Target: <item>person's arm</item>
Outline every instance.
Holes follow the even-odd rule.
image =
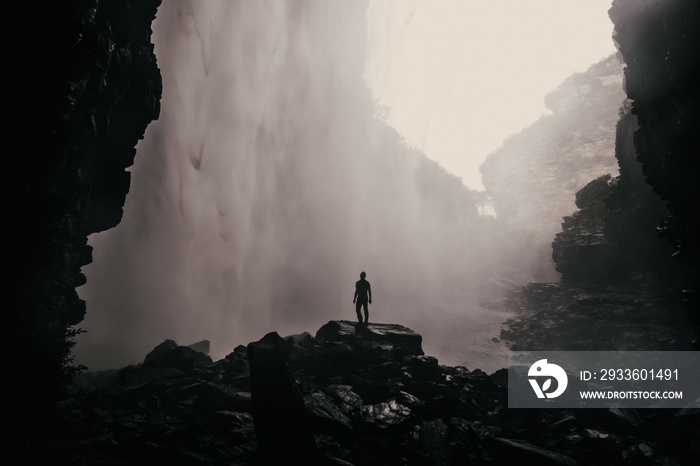
[[[369,304],[373,303],[372,302],[372,297],[371,286],[369,282],[368,283],[367,285],[369,297]]]
[[[358,289],[356,284],[356,287],[353,299],[353,304],[357,303],[356,302],[356,299],[358,295]]]

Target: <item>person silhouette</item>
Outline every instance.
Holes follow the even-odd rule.
[[[367,274],[363,271],[360,275],[360,280],[356,282],[353,304],[356,304],[356,312],[359,323],[363,323],[361,312],[361,307],[364,307],[364,314],[365,318],[364,323],[368,324],[368,303],[372,304],[372,294],[370,284],[365,278]]]

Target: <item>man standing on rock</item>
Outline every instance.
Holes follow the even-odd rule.
[[[365,323],[366,325],[368,322],[368,303],[372,304],[372,296],[370,284],[369,282],[365,280],[366,274],[363,270],[360,275],[360,280],[356,282],[356,287],[353,300],[353,304],[356,304],[356,312],[359,323],[363,323],[363,322],[360,310],[362,306],[364,307]]]

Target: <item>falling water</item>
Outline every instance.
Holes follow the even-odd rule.
[[[154,43],[164,87],[161,118],[150,126],[138,149],[123,220],[117,228],[91,237],[95,262],[85,270],[89,283],[79,290],[89,307],[77,351],[79,361],[96,368],[140,362],[146,352],[168,337],[183,345],[209,338],[215,359],[273,330],[283,334],[315,330],[330,319],[355,319],[351,297],[360,272],[365,270],[374,292],[370,320],[402,323],[433,336],[442,326],[436,320],[478,309],[476,300],[489,290],[482,285],[502,271],[505,258],[519,247],[496,230],[495,219],[479,217],[474,195],[456,178],[405,144],[397,133],[375,117],[376,106],[362,79],[366,45],[366,2],[170,0],[160,7],[154,26]]]

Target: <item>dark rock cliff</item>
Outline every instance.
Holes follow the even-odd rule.
[[[572,283],[626,284],[633,283],[647,287],[678,287],[683,281],[683,271],[679,264],[671,259],[672,249],[666,242],[659,238],[656,228],[660,220],[669,214],[664,204],[645,182],[640,163],[636,159],[633,136],[638,127],[635,116],[626,111],[617,125],[615,155],[617,159],[620,173],[618,177],[603,176],[592,181],[576,193],[576,206],[582,209],[565,218],[562,224],[562,232],[557,235],[552,245],[555,266],[562,275],[562,281]]]
[[[133,163],[136,142],[142,137],[147,125],[159,116],[161,81],[151,41],[151,25],[161,0],[135,1],[87,1],[74,2],[12,3],[3,14],[1,47],[4,64],[0,105],[5,115],[0,140],[3,163],[0,200],[2,219],[3,344],[22,356],[9,358],[5,369],[14,382],[5,386],[9,391],[2,399],[3,427],[19,429],[6,420],[29,420],[60,396],[59,386],[70,373],[71,326],[80,323],[85,313],[85,305],[74,289],[86,282],[80,268],[91,261],[91,249],[87,244],[87,235],[118,225],[131,176],[124,170]]]
[[[700,97],[700,59],[695,51],[700,43],[700,35],[696,30],[700,20],[700,9],[696,3],[682,0],[667,2],[632,2],[623,0],[614,2],[609,14],[615,25],[615,39],[625,63],[625,87],[629,99],[617,126],[616,155],[620,169],[620,176],[606,183],[601,179],[594,180],[577,194],[577,205],[581,210],[564,219],[563,230],[553,242],[553,258],[564,281],[572,283],[606,283],[642,285],[664,289],[685,289],[685,303],[695,326],[699,323],[698,307],[699,223],[697,213],[698,186],[694,179],[699,169],[698,162],[700,116],[694,111]],[[582,205],[579,198],[590,200]]]
[[[697,52],[700,42],[700,5],[694,0],[675,0],[664,2],[625,0],[615,0],[609,13],[615,27],[614,37],[626,64],[625,73],[627,94],[632,101],[632,113],[637,116],[639,127],[634,136],[634,144],[647,181],[666,203],[669,213],[661,225],[661,232],[675,248],[674,257],[694,269],[692,292],[687,293],[686,302],[697,328],[700,317],[698,297],[700,286],[698,271],[700,263],[700,217],[696,214],[700,188],[696,178],[700,165],[700,114],[697,110],[700,100],[700,56]]]
[[[622,109],[616,136],[616,156],[620,171],[619,178],[599,177],[577,192],[576,201],[579,211],[564,219],[563,228],[553,244],[553,257],[562,276],[561,283],[531,283],[507,302],[519,316],[508,321],[501,335],[514,349],[579,350],[698,350],[698,247],[697,186],[694,181],[698,171],[698,115],[694,110],[698,102],[700,60],[698,56],[700,9],[696,2],[682,0],[663,2],[615,0],[609,14],[615,24],[615,39],[626,63],[625,74],[628,99]],[[695,330],[688,322],[684,307],[690,311]]]
[[[561,218],[572,210],[575,193],[591,179],[608,174],[615,175],[616,170],[614,154],[615,124],[624,95],[622,88],[622,64],[618,56],[612,55],[581,73],[577,73],[563,81],[559,87],[546,96],[545,104],[552,113],[505,141],[502,148],[488,155],[481,168],[483,182],[499,219],[519,232],[520,236],[529,240],[528,249],[534,257],[530,260],[539,268],[533,267],[531,274],[535,280],[553,280],[557,278],[551,259],[551,242],[558,231]]]

